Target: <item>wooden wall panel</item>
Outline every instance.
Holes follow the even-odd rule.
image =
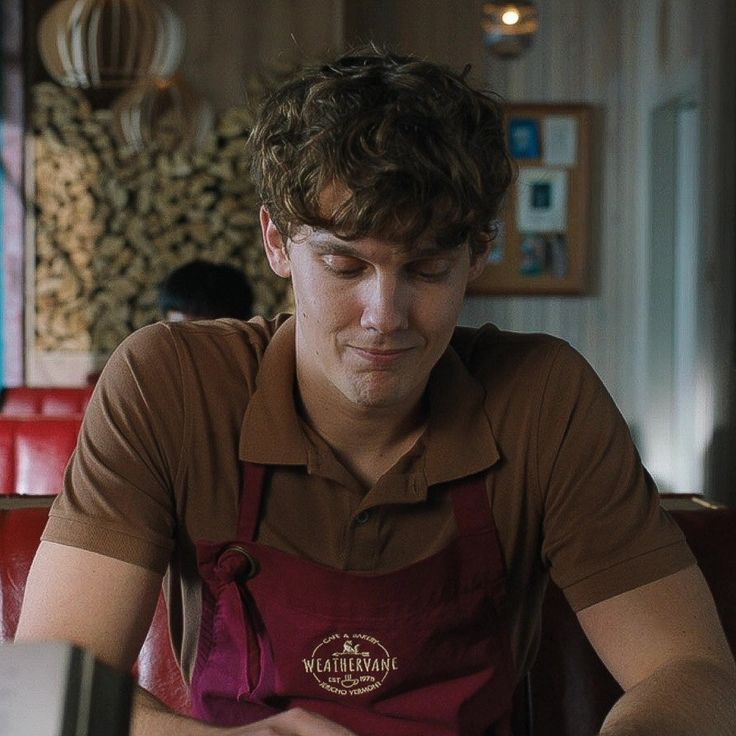
[[[247,77],[262,67],[292,68],[300,62],[324,57],[342,48],[342,0],[168,0],[182,19],[189,31],[181,71],[197,90],[207,98],[218,112],[245,102]]]
[[[449,2],[445,0],[428,0],[418,3],[413,0],[368,0],[364,2],[351,2],[347,0],[345,4],[345,41],[347,45],[355,45],[372,41],[385,45],[392,50],[403,53],[411,53],[445,63],[457,69],[462,69],[470,63],[474,79],[482,81],[485,57],[482,45],[482,34],[479,21],[482,3],[478,0],[466,0],[462,2]]]

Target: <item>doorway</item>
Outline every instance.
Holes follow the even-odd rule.
[[[698,253],[699,249],[699,171],[700,125],[698,108],[690,102],[677,100],[656,108],[652,116],[650,152],[651,209],[647,323],[647,373],[646,462],[662,491],[698,493],[703,491],[704,465],[704,448],[698,440],[696,322]]]

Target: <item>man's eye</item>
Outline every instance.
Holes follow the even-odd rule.
[[[440,280],[449,274],[451,267],[451,263],[444,259],[426,259],[428,260],[417,261],[411,265],[411,272],[418,277],[429,280]]]
[[[357,275],[362,271],[363,265],[360,260],[347,256],[329,255],[324,258],[324,262],[328,270],[333,273],[340,276],[347,277]]]

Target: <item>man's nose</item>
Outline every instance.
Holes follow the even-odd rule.
[[[388,276],[378,275],[365,284],[364,304],[361,322],[361,326],[384,334],[407,328],[410,300],[409,289],[395,276]]]

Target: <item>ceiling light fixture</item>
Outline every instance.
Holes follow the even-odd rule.
[[[185,33],[183,23],[170,7],[159,0],[60,0],[47,11],[40,21],[38,29],[38,46],[42,60],[51,77],[61,85],[86,89],[122,89],[144,80],[171,77],[179,65],[183,52]]]
[[[538,13],[535,4],[529,0],[519,0],[515,2],[488,2],[483,4],[483,13],[481,24],[484,34],[484,44],[490,53],[501,58],[509,59],[516,58],[531,45],[539,26]]]
[[[160,150],[172,152],[176,150],[195,148],[203,143],[213,128],[214,115],[208,103],[193,91],[191,87],[179,75],[173,78],[148,81],[134,86],[118,97],[112,106],[114,132],[122,145],[135,151],[140,151],[153,146]]]

